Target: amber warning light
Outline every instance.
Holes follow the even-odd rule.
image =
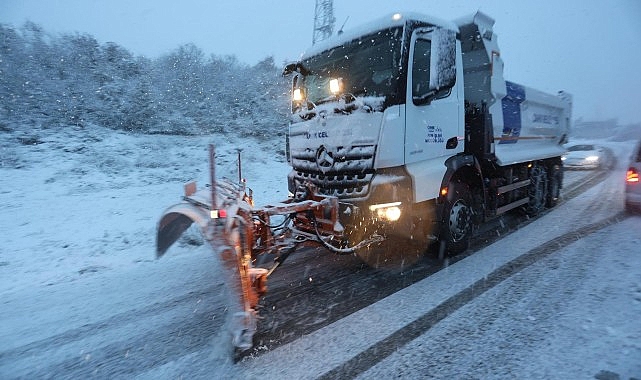
[[[638,183],[640,179],[639,178],[639,173],[633,168],[631,168],[627,171],[626,176],[626,182],[629,183]]]

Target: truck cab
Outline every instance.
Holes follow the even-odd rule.
[[[313,46],[300,59],[285,68],[284,73],[292,76],[292,110],[288,135],[289,157],[292,170],[288,177],[289,191],[294,194],[310,182],[323,194],[337,197],[341,203],[341,219],[358,241],[364,230],[419,240],[445,238],[451,251],[463,250],[475,224],[516,207],[540,208],[540,202],[549,203],[550,189],[558,198],[560,157],[569,122],[569,97],[549,95],[504,80],[502,63],[491,17],[480,13],[452,22],[414,13],[394,14]],[[545,178],[535,181],[544,191],[532,198],[532,167],[543,167]]]

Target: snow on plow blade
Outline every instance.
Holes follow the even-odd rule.
[[[157,232],[157,238],[156,253],[157,257],[163,256],[166,252],[194,222],[203,230],[207,226],[208,218],[206,211],[201,208],[186,202],[172,206],[164,212],[158,225]]]

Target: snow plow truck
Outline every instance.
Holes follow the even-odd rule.
[[[238,351],[252,348],[257,319],[256,307],[266,288],[267,279],[287,257],[305,245],[322,245],[333,253],[371,256],[374,247],[386,241],[410,241],[420,246],[438,243],[440,257],[465,251],[478,225],[514,209],[533,216],[557,203],[563,183],[562,155],[570,126],[572,96],[563,92],[552,95],[503,79],[503,64],[491,18],[480,12],[451,22],[415,13],[394,14],[315,44],[296,61],[285,66],[283,74],[291,78],[291,111],[287,141],[288,161],[292,168],[287,178],[290,197],[281,203],[255,207],[252,192],[241,182],[215,180],[215,147],[210,146],[211,185],[199,190],[194,183],[186,184],[183,200],[162,214],[157,230],[157,255],[161,257],[192,223],[197,224],[224,268],[232,296],[230,301],[232,342]],[[256,265],[258,257],[268,253],[276,258],[266,267]]]

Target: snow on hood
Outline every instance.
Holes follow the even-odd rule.
[[[362,97],[355,97],[353,101],[348,103],[344,99],[320,104],[311,109],[299,111],[291,115],[291,122],[295,123],[301,121],[301,119],[307,119],[312,118],[319,114],[327,117],[333,114],[350,114],[354,112],[366,113],[377,112],[382,112],[386,96],[364,96]]]

